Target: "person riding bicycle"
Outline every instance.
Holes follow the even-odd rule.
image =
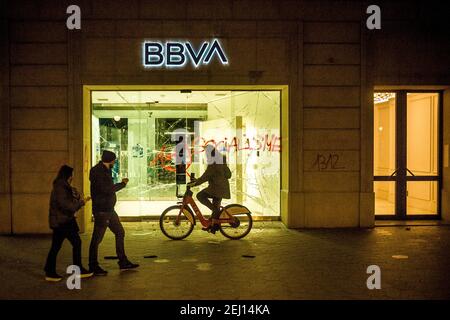
[[[226,163],[226,157],[211,145],[207,145],[205,150],[206,152],[207,168],[201,177],[200,177],[187,184],[190,187],[199,186],[208,180],[208,187],[200,191],[197,195],[197,200],[212,211],[211,220],[210,228],[204,228],[204,230],[214,233],[218,230],[220,214],[220,206],[222,198],[230,199],[230,186],[228,181],[231,177],[231,172]]]

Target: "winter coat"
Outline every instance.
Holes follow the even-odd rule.
[[[72,225],[75,220],[75,213],[85,204],[83,200],[75,189],[71,187],[67,181],[63,179],[58,179],[53,182],[53,187],[50,198],[49,219],[49,225],[51,229],[59,228],[65,226]]]
[[[120,190],[125,187],[125,183],[120,183],[114,184],[112,177],[112,172],[101,162],[100,162],[91,169],[89,178],[91,183],[90,188],[92,200],[92,208],[94,215],[99,212],[114,212],[114,207],[117,201],[116,193]]]
[[[207,181],[208,181],[208,187],[204,190],[211,195],[220,198],[230,199],[230,187],[228,179],[232,178],[231,177],[231,172],[226,164],[218,164],[214,163],[209,165],[203,175],[195,181],[195,185],[197,186]]]

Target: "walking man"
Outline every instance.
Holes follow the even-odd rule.
[[[121,183],[114,184],[112,177],[112,168],[115,164],[116,156],[112,151],[103,150],[101,161],[90,170],[91,195],[94,219],[94,228],[89,250],[89,265],[90,271],[97,275],[106,275],[107,271],[102,269],[99,265],[98,260],[98,248],[108,227],[115,234],[116,247],[116,251],[119,261],[118,263],[121,270],[132,269],[136,268],[140,266],[129,261],[125,253],[124,242],[125,231],[114,208],[117,200],[115,193],[127,186],[128,178],[122,179]]]

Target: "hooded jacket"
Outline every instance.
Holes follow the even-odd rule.
[[[120,190],[125,187],[125,183],[120,183],[114,184],[111,171],[101,161],[91,169],[89,178],[91,183],[90,188],[92,200],[92,209],[94,214],[101,212],[114,212],[114,207],[117,201],[116,193]]]
[[[215,197],[221,198],[230,199],[230,188],[228,179],[232,178],[231,177],[231,172],[226,164],[218,164],[214,163],[207,166],[206,170],[201,177],[200,177],[195,181],[195,185],[197,186],[207,181],[208,181],[208,186],[205,190],[207,193]]]
[[[49,219],[49,225],[51,229],[63,227],[67,225],[75,219],[75,213],[85,204],[83,199],[79,195],[70,185],[66,180],[62,179],[56,179],[53,183],[53,187],[50,198]]]

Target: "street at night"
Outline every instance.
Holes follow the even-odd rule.
[[[58,260],[60,274],[65,275],[64,280],[51,286],[42,278],[42,270],[50,241],[49,237],[38,236],[0,237],[0,249],[3,253],[0,259],[0,299],[94,299],[211,300],[350,299],[450,299],[450,284],[448,280],[448,267],[450,260],[450,226],[390,226],[371,229],[290,230],[278,222],[258,222],[247,238],[238,241],[228,240],[220,234],[212,235],[197,228],[187,240],[175,241],[164,238],[156,222],[126,223],[127,248],[130,258],[142,264],[138,270],[119,271],[117,261],[103,258],[115,255],[113,234],[107,233],[100,248],[100,265],[109,272],[107,276],[82,279],[80,290],[67,290],[65,268],[71,264],[71,252],[69,243],[64,245]],[[367,286],[367,268],[371,265],[379,265],[381,273],[381,289],[369,290]],[[90,233],[83,234],[83,259],[86,259]]]

